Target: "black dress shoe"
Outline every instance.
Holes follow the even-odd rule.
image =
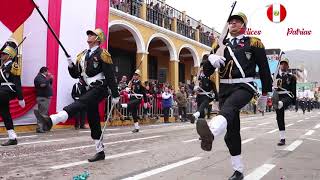
[[[91,158],[88,159],[89,162],[93,162],[101,160],[104,160],[105,159],[105,155],[104,151],[100,151],[102,152],[97,153]]]
[[[276,145],[281,146],[285,145],[285,139],[281,139],[279,143]]]
[[[198,120],[196,124],[197,133],[198,133],[201,139],[201,148],[205,151],[211,151],[212,147],[212,143],[214,139],[214,135],[212,134],[206,121],[207,120]]]
[[[139,129],[135,129],[131,132],[134,133],[138,133],[139,131]]]
[[[17,145],[18,141],[17,143],[17,139],[10,139],[6,142],[1,144],[3,146]]]
[[[80,129],[88,129],[88,128],[84,126],[80,126]]]
[[[244,178],[243,174],[241,172],[237,171],[236,170],[233,174],[228,180],[243,180]]]
[[[193,125],[195,122],[196,118],[193,114],[190,118],[190,121]]]
[[[43,115],[38,111],[40,110],[36,110],[35,108],[34,113],[36,117],[36,118],[42,122],[44,122],[46,126],[46,130],[49,131],[50,131],[53,125],[51,118],[48,116]]]

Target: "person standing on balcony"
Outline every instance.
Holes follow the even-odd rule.
[[[264,46],[260,39],[253,37],[248,37],[244,36],[247,23],[247,17],[242,13],[236,13],[238,14],[231,15],[228,20],[228,26],[230,37],[224,41],[226,47],[223,49],[223,56],[212,54],[208,57],[208,61],[204,61],[204,74],[213,74],[217,68],[219,71],[220,78],[219,93],[219,101],[220,111],[217,116],[213,117],[209,122],[198,120],[196,126],[197,131],[201,138],[201,148],[206,151],[211,151],[213,140],[220,135],[225,134],[224,139],[231,155],[231,162],[234,172],[228,180],[241,180],[245,177],[243,176],[244,168],[241,155],[240,117],[240,109],[250,102],[250,101],[256,92],[256,88],[254,86],[254,77],[256,73],[256,66],[258,66],[262,85],[262,94],[258,99],[258,103],[264,105],[264,109],[265,109],[267,97],[267,93],[272,91],[272,81],[268,63]],[[213,47],[216,54],[219,47],[216,45]]]
[[[120,98],[119,96],[118,87],[115,81],[115,77],[112,62],[111,56],[106,49],[99,48],[106,41],[106,37],[103,31],[99,28],[94,30],[89,30],[86,32],[87,36],[87,43],[89,48],[77,55],[76,63],[75,64],[69,56],[68,60],[68,71],[72,78],[77,79],[79,78],[84,80],[87,91],[76,101],[67,106],[64,107],[63,110],[55,114],[49,116],[44,116],[37,111],[35,111],[36,116],[46,122],[50,130],[52,126],[61,122],[64,123],[70,118],[77,114],[79,111],[86,110],[89,124],[91,131],[91,136],[95,143],[96,153],[93,157],[88,159],[89,162],[93,162],[105,159],[104,146],[100,138],[102,132],[101,129],[99,110],[98,106],[101,101],[107,97],[108,93],[108,87],[111,91],[113,104],[117,104]]]
[[[121,104],[121,107],[124,108],[128,108],[128,111],[132,114],[134,122],[134,130],[131,132],[135,133],[138,133],[140,128],[138,120],[138,115],[139,105],[140,105],[142,100],[144,100],[144,104],[143,105],[144,109],[147,109],[147,100],[145,87],[142,84],[140,78],[141,74],[140,70],[136,70],[134,73],[134,74],[131,81],[129,82],[128,87],[130,88],[131,92],[129,95],[130,101],[126,104]]]

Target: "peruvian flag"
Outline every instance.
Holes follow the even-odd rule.
[[[272,6],[271,4],[267,10],[267,15],[270,21],[277,23],[282,22],[285,18],[287,13],[285,7],[281,4],[272,4]]]
[[[12,34],[20,25],[24,23],[26,19],[30,16],[35,6],[33,0],[1,0],[0,21],[0,48]]]

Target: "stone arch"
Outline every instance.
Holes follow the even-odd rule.
[[[169,51],[170,55],[170,60],[176,60],[174,61],[178,60],[178,58],[174,43],[170,40],[170,38],[165,35],[161,33],[156,33],[154,34],[150,37],[146,46],[146,50],[148,50],[150,43],[153,39],[158,38],[162,40],[166,45]]]
[[[178,55],[180,55],[181,50],[184,48],[188,49],[191,53],[193,58],[194,63],[194,67],[199,67],[200,65],[200,63],[201,59],[199,58],[197,50],[191,45],[189,44],[185,44],[181,46],[178,52],[179,52]]]

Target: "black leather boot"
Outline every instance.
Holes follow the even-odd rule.
[[[237,171],[236,170],[233,174],[228,180],[243,180],[244,178],[243,174],[241,172]]]
[[[281,146],[285,145],[285,139],[280,139],[280,142],[276,145]]]
[[[17,145],[18,141],[17,143],[17,139],[10,139],[6,142],[1,144],[1,146],[8,146],[13,145]]]
[[[51,118],[48,116],[42,115],[39,111],[35,109],[34,112],[35,115],[38,120],[45,123],[46,127],[46,131],[50,131],[53,125]]]
[[[198,133],[201,139],[201,148],[205,151],[211,151],[212,147],[212,143],[214,139],[214,135],[212,134],[206,121],[207,120],[198,120],[196,124],[197,133]]]
[[[104,160],[105,159],[105,155],[104,151],[100,151],[102,152],[97,153],[91,158],[88,159],[89,162],[93,162],[101,160]]]
[[[139,129],[136,129],[132,130],[132,133],[138,133],[139,131]]]

